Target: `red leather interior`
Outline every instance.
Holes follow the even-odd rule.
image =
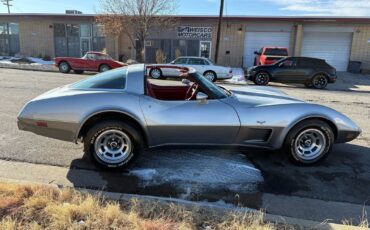
[[[147,95],[154,98],[161,100],[185,100],[186,94],[189,87],[187,86],[161,86],[153,84],[148,81],[146,85],[147,85]]]

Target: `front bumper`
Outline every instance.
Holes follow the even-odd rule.
[[[358,137],[361,133],[362,132],[360,128],[358,131],[340,131],[338,134],[336,141],[336,143],[344,143],[352,141]]]

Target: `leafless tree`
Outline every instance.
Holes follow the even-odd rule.
[[[156,28],[168,28],[176,23],[177,19],[173,16],[168,16],[174,14],[178,6],[178,0],[101,0],[99,16],[97,18],[97,22],[103,25],[103,30],[105,34],[119,35],[123,34],[127,35],[136,51],[138,61],[145,62],[145,41],[150,34],[151,29]]]

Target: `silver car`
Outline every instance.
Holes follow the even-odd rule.
[[[142,149],[163,146],[219,146],[254,147],[275,150],[284,148],[293,161],[299,164],[308,165],[321,161],[329,154],[334,143],[340,143],[352,141],[361,133],[361,129],[352,121],[344,115],[330,108],[305,102],[291,97],[273,88],[265,87],[246,87],[232,91],[216,85],[195,71],[176,67],[181,72],[186,84],[166,86],[152,83],[145,74],[147,70],[156,67],[139,64],[117,69],[102,73],[75,83],[49,91],[27,103],[18,116],[18,129],[69,142],[83,142],[85,151],[98,165],[109,168],[126,167]]]
[[[155,79],[161,79],[169,77],[179,77],[178,71],[172,67],[176,66],[183,67],[192,68],[210,80],[214,82],[217,80],[222,80],[229,79],[233,77],[232,70],[230,67],[219,66],[214,64],[212,61],[207,58],[201,57],[197,57],[185,56],[183,57],[179,57],[173,61],[167,64],[163,64],[151,65],[157,68],[150,68],[148,71],[149,76]]]

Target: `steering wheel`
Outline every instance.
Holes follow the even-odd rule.
[[[198,84],[194,83],[188,88],[185,98],[185,100],[192,100],[192,99],[197,92],[199,87]]]

